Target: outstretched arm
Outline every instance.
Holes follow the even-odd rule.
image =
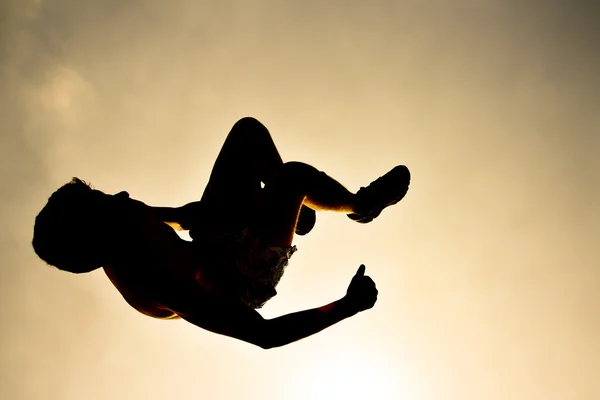
[[[239,339],[266,349],[282,346],[314,334],[360,312],[372,307],[376,301],[377,293],[374,282],[369,277],[364,275],[365,267],[361,266],[353,278],[346,295],[341,299],[322,307],[289,314],[272,319],[265,319],[257,312],[244,304],[221,301],[196,301],[190,304],[183,294],[177,299],[173,299],[172,305],[164,304],[170,307],[184,319],[200,327],[210,331]]]
[[[327,306],[298,312],[271,319],[265,319],[256,311],[243,304],[235,305],[216,305],[210,310],[197,311],[186,314],[182,313],[178,314],[184,319],[200,327],[216,333],[239,339],[266,349],[283,346],[316,333],[336,323],[357,313],[358,312],[342,299]]]

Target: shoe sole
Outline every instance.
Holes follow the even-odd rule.
[[[403,199],[406,195],[408,191],[411,177],[410,172],[407,167],[403,166],[399,166],[391,170],[390,173],[396,169],[402,170],[402,172],[398,172],[396,173],[405,175],[405,182],[404,191],[400,195],[390,202],[382,207],[374,211],[367,216],[363,216],[356,214],[346,214],[352,220],[359,223],[368,223],[372,221],[379,216],[384,209],[397,203]]]

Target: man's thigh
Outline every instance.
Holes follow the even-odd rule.
[[[263,189],[259,186],[257,187],[242,181],[243,182],[228,182],[228,184],[219,184],[209,183],[206,187],[201,200],[203,207],[207,213],[213,213],[214,217],[230,219],[253,215],[261,207],[263,200]]]

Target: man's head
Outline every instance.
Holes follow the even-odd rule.
[[[34,232],[32,244],[37,255],[49,264],[67,272],[78,273],[90,272],[100,267],[105,263],[108,252],[107,240],[110,236],[111,224],[116,210],[114,200],[115,196],[111,196],[94,189],[87,183],[74,177],[72,181],[63,186],[51,195],[46,205],[35,219]]]

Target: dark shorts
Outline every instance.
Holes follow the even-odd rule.
[[[272,246],[253,236],[247,228],[235,233],[225,233],[215,238],[203,241],[198,241],[205,279],[218,291],[222,294],[240,299],[249,306],[253,308],[260,308],[269,300],[277,294],[276,287],[281,279],[291,256],[297,250],[295,246],[286,247]]]
[[[252,191],[241,184],[232,184],[221,188],[208,183],[201,200],[210,213],[199,217],[197,229],[191,229],[190,234],[197,245],[203,267],[204,279],[220,293],[240,299],[252,308],[261,308],[266,302],[277,294],[276,289],[291,256],[296,250],[295,246],[286,247],[272,246],[255,236],[248,227],[256,223],[256,212],[260,198],[259,194],[249,195]]]

